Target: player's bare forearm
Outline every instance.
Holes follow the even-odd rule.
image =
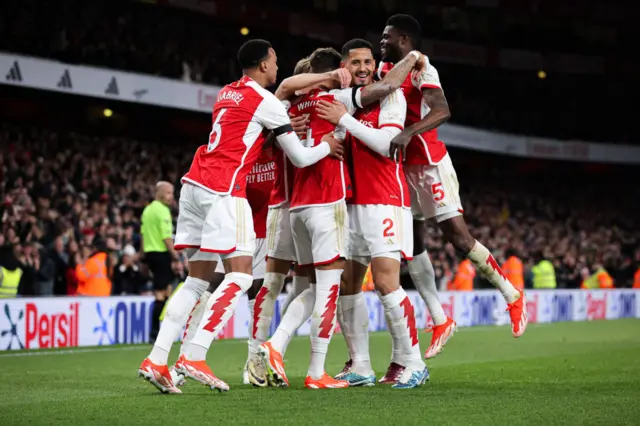
[[[399,89],[402,84],[415,65],[418,59],[417,55],[409,54],[389,71],[382,80],[361,89],[361,102],[362,106],[366,106],[381,99]]]
[[[405,130],[411,137],[436,128],[448,120],[451,116],[449,106],[443,91],[439,88],[425,88],[423,91],[423,97],[430,108],[430,110],[428,114],[418,122],[406,128]]]
[[[328,81],[332,80],[332,73],[329,72],[315,74],[309,73],[296,75],[288,78],[283,81],[275,92],[275,96],[280,100],[284,100],[294,96],[296,91]]]

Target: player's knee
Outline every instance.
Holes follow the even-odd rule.
[[[384,296],[398,289],[399,287],[399,275],[391,271],[379,271],[373,275],[374,287],[377,292]]]

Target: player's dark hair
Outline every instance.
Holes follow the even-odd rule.
[[[408,36],[414,48],[418,48],[420,43],[421,27],[418,21],[412,16],[405,14],[396,14],[387,19],[386,26],[391,26],[395,29],[402,35]]]
[[[312,53],[309,59],[312,73],[320,73],[334,70],[340,67],[340,65],[342,58],[340,54],[333,48],[319,48]]]
[[[238,51],[237,59],[243,70],[255,68],[263,61],[269,57],[269,49],[273,47],[268,41],[260,39],[255,39],[245,42]]]
[[[356,38],[357,39],[352,39],[347,42],[343,45],[341,53],[343,58],[346,58],[351,50],[364,48],[369,49],[373,52],[373,47],[371,43],[364,39]]]

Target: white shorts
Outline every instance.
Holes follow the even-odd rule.
[[[222,259],[255,252],[255,235],[251,209],[246,199],[229,195],[220,195],[212,193],[192,184],[185,183],[182,187],[179,204],[180,210],[178,216],[175,243],[176,250],[187,248],[199,248],[199,252],[219,254]]]
[[[459,193],[459,185],[456,173],[448,152],[438,165],[420,165],[408,164],[404,165],[405,176],[409,187],[413,219],[420,220],[435,218],[438,223],[463,214]]]
[[[255,250],[253,254],[253,258],[252,269],[253,280],[263,279],[266,271],[266,249],[267,245],[266,243],[266,239],[263,238],[255,240]],[[218,257],[218,262],[215,269],[215,272],[225,274],[224,263]]]
[[[399,260],[401,256],[411,261],[413,253],[413,225],[411,209],[387,205],[379,205],[348,205],[350,238],[349,245],[349,258],[356,257],[371,259],[377,257],[390,257]]]
[[[296,261],[295,249],[291,227],[289,205],[290,204],[286,203],[278,207],[269,208],[267,219],[267,256],[272,258],[290,261]]]
[[[311,265],[318,266],[331,263],[341,258],[346,258],[348,254],[349,236],[347,206],[344,200],[332,205],[306,207],[290,211],[291,226],[298,263],[302,266]]]

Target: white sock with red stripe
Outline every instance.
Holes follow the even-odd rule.
[[[509,282],[504,273],[494,258],[486,247],[479,242],[476,241],[472,250],[467,254],[467,258],[471,260],[483,276],[495,287],[499,290],[507,302],[507,303],[511,303],[515,301],[519,298],[519,293],[511,283]]]
[[[209,348],[212,342],[219,334],[232,316],[239,299],[251,286],[252,282],[252,276],[248,274],[232,272],[225,275],[225,278],[206,303],[205,312],[199,325],[197,331],[190,344],[186,349],[185,355],[188,360],[193,361],[201,361],[205,360]]]
[[[173,344],[179,336],[187,321],[190,312],[203,293],[208,287],[209,283],[203,280],[191,277],[187,277],[184,283],[172,297],[168,302],[167,310],[152,350],[149,356],[151,362],[158,365],[167,365],[169,353]]]
[[[435,325],[440,325],[445,323],[447,318],[439,299],[435,278],[435,271],[426,250],[418,255],[414,256],[413,260],[408,262],[408,268],[413,282],[416,288],[427,307]]]
[[[248,333],[249,337],[248,344],[248,358],[254,353],[258,353],[258,349],[259,343],[257,343],[253,337],[253,322],[251,319],[248,323]],[[254,313],[255,298],[252,300],[248,300],[249,314],[250,314],[249,318],[253,319]]]
[[[322,270],[316,269],[316,295],[313,313],[311,319],[311,360],[307,375],[316,380],[321,378],[325,371],[325,361],[328,348],[335,327],[336,319],[336,314],[342,269],[328,270]]]
[[[351,370],[357,374],[364,376],[373,375],[373,370],[370,363],[369,344],[369,336],[368,332],[369,322],[369,315],[364,294],[361,292],[354,295],[340,296],[338,304],[338,317],[341,319],[340,324],[342,329],[342,333],[348,346],[352,363]]]
[[[388,322],[390,332],[394,339],[395,351],[396,349],[403,362],[397,362],[407,368],[416,369],[423,369],[425,364],[422,360],[418,338],[418,333],[416,324],[414,307],[406,293],[401,287],[391,293],[380,297]]]
[[[292,288],[285,299],[283,303],[281,311],[285,314],[287,310],[292,301],[300,295],[304,291],[309,288],[310,284],[308,277],[304,276],[297,276],[296,274],[293,278]]]
[[[206,304],[212,294],[208,291],[205,291],[195,305],[188,318],[180,349],[180,355],[184,354],[186,349],[195,335],[205,310]]]
[[[315,285],[311,284],[309,287],[293,300],[283,316],[277,329],[270,341],[273,347],[284,356],[291,339],[299,328],[311,317],[315,303]]]
[[[284,285],[285,275],[279,273],[267,272],[264,278],[263,285],[260,289],[256,297],[252,319],[252,328],[249,335],[252,336],[252,350],[257,352],[259,345],[267,341],[269,337],[269,333],[275,309],[276,300]]]

